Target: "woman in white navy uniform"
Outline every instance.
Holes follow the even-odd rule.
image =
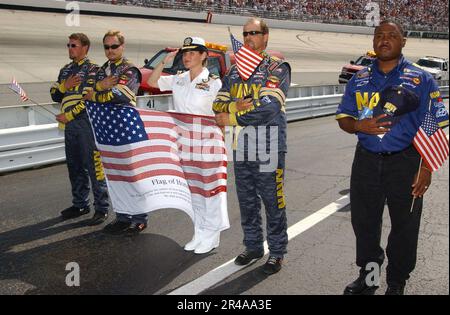
[[[162,62],[156,66],[153,72],[147,82],[151,87],[158,88],[162,91],[172,90],[173,94],[173,109],[177,112],[200,115],[215,116],[212,108],[212,104],[216,96],[222,85],[221,81],[219,77],[210,73],[206,67],[207,57],[207,48],[204,39],[197,37],[187,37],[184,41],[183,45],[181,49],[183,62],[188,71],[176,75],[164,76],[160,76],[166,64],[172,61],[175,57],[179,50],[174,51],[166,55]],[[229,228],[229,223],[228,214],[224,207],[214,207],[201,211],[194,208],[194,238],[183,247],[187,251],[193,251],[197,254],[201,254],[206,253],[219,246],[221,231]],[[209,224],[202,224],[207,221]]]

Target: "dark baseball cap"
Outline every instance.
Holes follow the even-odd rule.
[[[415,111],[419,107],[420,101],[419,96],[412,91],[402,86],[397,85],[393,85],[386,88],[380,94],[380,99],[377,105],[374,109],[374,116],[376,116],[384,113],[392,117],[397,117],[410,112]]]

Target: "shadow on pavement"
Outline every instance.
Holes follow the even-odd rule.
[[[53,227],[52,226],[61,222],[60,218],[53,218],[43,222],[9,231],[0,234],[0,281],[3,285],[2,294],[153,294],[165,286],[186,269],[206,257],[187,252],[177,243],[164,236],[152,234],[148,231],[133,237],[107,235],[97,230],[82,235],[54,241],[56,234],[85,226],[86,220]],[[67,287],[66,282],[66,277],[72,270],[66,271],[66,265],[71,262],[77,262],[80,268],[80,287]],[[39,246],[30,249],[20,250],[12,248],[31,241],[39,241]],[[16,288],[25,282],[27,289],[24,293]],[[53,236],[51,240],[44,239]]]
[[[269,276],[262,271],[263,266],[258,267],[253,269],[235,279],[231,281],[204,291],[200,294],[205,295],[238,295],[242,293],[246,292],[264,280]]]

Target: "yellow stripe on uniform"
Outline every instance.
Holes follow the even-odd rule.
[[[358,118],[347,114],[345,114],[341,113],[343,114],[339,114],[335,116],[336,121],[337,120],[340,119],[347,117],[353,118],[354,120],[358,120]]]
[[[278,205],[278,209],[280,209],[285,208],[286,204],[285,203],[285,198],[283,186],[283,169],[277,169],[276,172],[277,192]]]
[[[116,85],[117,89],[121,92],[131,101],[136,101],[136,97],[134,93],[126,86],[121,84],[117,84],[119,85]]]
[[[96,179],[99,181],[104,180],[105,178],[104,170],[102,165],[100,153],[99,151],[94,150],[93,153],[94,162],[96,175]]]

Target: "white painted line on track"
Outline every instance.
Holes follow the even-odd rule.
[[[233,274],[248,266],[238,266],[234,264],[234,259],[229,261],[181,287],[180,287],[169,293],[169,295],[197,295],[209,288],[229,277]],[[288,237],[289,240],[294,238],[310,228],[346,206],[350,203],[349,194],[347,194],[334,202],[315,212],[287,229]],[[268,254],[267,240],[264,244],[265,254]]]

